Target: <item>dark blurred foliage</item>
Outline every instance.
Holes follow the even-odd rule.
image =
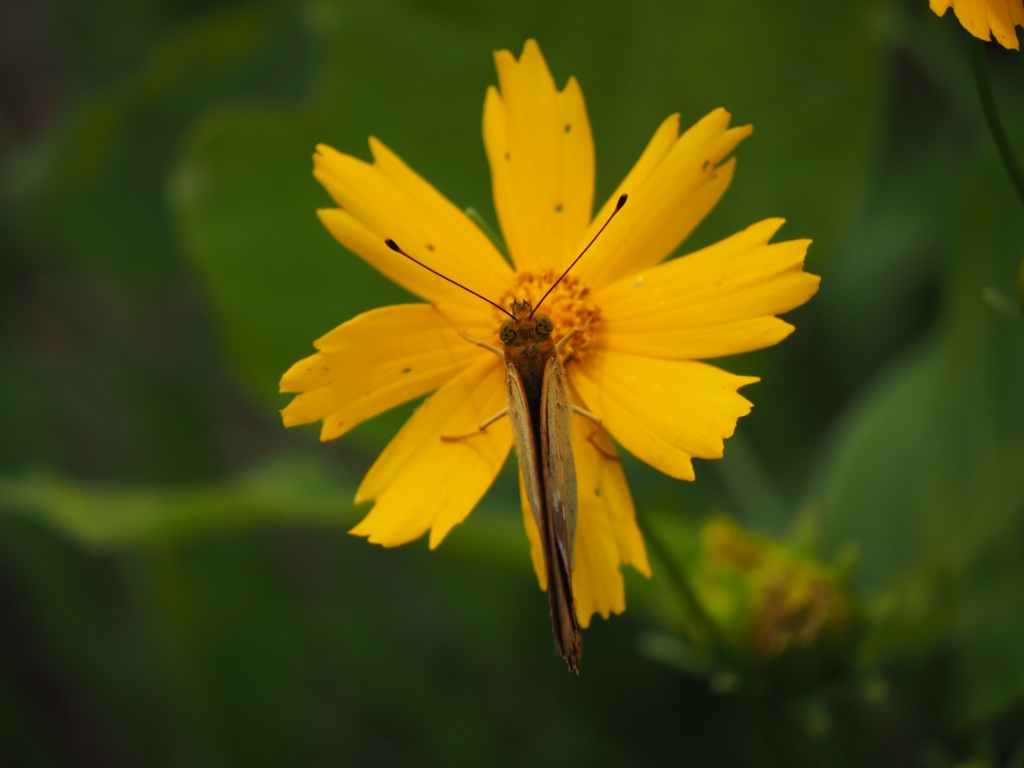
[[[1024,214],[987,135],[970,74],[970,38],[951,16],[935,18],[924,0],[875,0],[826,8],[806,0],[773,6],[752,0],[520,3],[313,0],[304,4],[153,1],[131,5],[12,0],[0,7],[0,403],[0,765],[449,765],[1010,766],[1024,766],[1024,611],[1024,329],[1016,282],[1024,250]],[[652,554],[653,579],[628,574],[629,612],[588,629],[583,675],[569,677],[553,650],[510,475],[433,554],[421,542],[388,552],[345,534],[364,511],[351,505],[355,484],[412,406],[374,420],[334,444],[319,445],[315,428],[285,432],[278,419],[277,378],[319,335],[361,311],[408,297],[332,241],[313,214],[329,200],[310,175],[316,142],[366,157],[366,137],[377,135],[454,201],[494,221],[480,129],[484,89],[495,80],[489,52],[538,38],[557,80],[580,79],[596,137],[599,198],[610,193],[664,116],[679,111],[687,125],[718,105],[757,130],[740,148],[733,187],[683,250],[694,249],[771,215],[787,217],[781,238],[813,237],[807,268],[824,276],[820,295],[788,317],[798,331],[778,347],[721,362],[729,370],[764,378],[746,393],[756,402],[720,461],[699,463],[695,484],[676,483],[632,461],[626,465]],[[797,574],[844,602],[836,636],[766,655],[756,638],[804,637],[808,618],[765,598],[776,574]],[[1008,134],[1024,155],[1024,56],[989,44],[984,51]],[[723,512],[741,522],[767,554],[757,570],[711,562],[703,521]]]

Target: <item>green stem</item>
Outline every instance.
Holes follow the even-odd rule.
[[[643,537],[665,569],[668,579],[691,618],[694,628],[694,639],[705,646],[725,652],[730,646],[712,618],[708,615],[686,576],[678,566],[669,549],[653,526],[646,525]]]
[[[1022,204],[1024,206],[1024,177],[997,110],[984,58],[984,43],[979,40],[976,45],[972,46],[972,61],[975,80],[978,90],[983,112],[986,122],[1008,174]]]

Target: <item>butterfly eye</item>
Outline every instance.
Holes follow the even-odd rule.
[[[499,331],[499,338],[502,343],[509,344],[516,338],[516,331],[509,322],[505,322],[501,327]]]
[[[536,327],[537,333],[543,336],[550,336],[553,331],[553,323],[550,317],[546,315],[539,315],[537,319],[537,323]]]

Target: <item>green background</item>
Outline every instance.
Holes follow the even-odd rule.
[[[923,0],[769,4],[752,0],[518,2],[321,0],[296,4],[164,1],[85,5],[19,0],[4,13],[0,190],[0,765],[574,765],[885,766],[1024,765],[1024,333],[1018,272],[1024,252],[1024,212],[986,130],[971,74],[971,39],[950,14],[939,20]],[[375,419],[334,444],[317,443],[317,428],[282,429],[277,379],[320,335],[363,310],[409,298],[333,241],[314,216],[329,200],[310,173],[317,142],[368,158],[367,136],[377,136],[458,204],[495,221],[479,124],[494,51],[536,37],[559,84],[575,74],[586,96],[598,155],[598,200],[611,193],[663,118],[679,111],[686,126],[720,105],[756,130],[740,147],[734,185],[683,250],[707,244],[768,216],[788,218],[780,238],[813,238],[807,269],[824,277],[819,295],[788,317],[798,330],[779,347],[721,362],[727,370],[764,379],[744,392],[756,403],[719,462],[698,462],[696,483],[681,484],[627,459],[641,524],[669,556],[654,559],[651,581],[627,573],[628,612],[587,630],[584,674],[570,677],[551,648],[545,597],[536,589],[512,476],[507,470],[477,511],[431,554],[424,541],[387,551],[345,534],[364,512],[350,503],[357,482],[413,405]],[[673,569],[684,568],[702,518],[719,512],[844,567],[864,620],[839,657],[827,664],[747,665],[735,684],[685,661],[671,616]],[[1011,141],[1024,154],[1024,55],[988,44],[983,51]]]

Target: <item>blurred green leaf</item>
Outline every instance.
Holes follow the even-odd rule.
[[[234,480],[183,486],[129,488],[117,485],[105,486],[75,482],[43,470],[0,478],[0,512],[39,521],[89,548],[102,550],[171,543],[267,525],[298,524],[350,529],[371,507],[353,505],[354,486],[336,478],[338,473],[321,460],[290,457],[253,468]],[[490,495],[467,523],[459,526],[446,539],[440,551],[465,562],[487,563],[517,570],[528,570],[528,547],[516,496],[508,494],[511,489],[502,487]]]
[[[184,129],[203,106],[233,93],[241,95],[253,91],[248,80],[287,33],[287,25],[275,24],[279,15],[255,5],[245,10],[216,14],[181,30],[148,53],[143,66],[110,88],[77,104],[58,129],[18,157],[4,180],[4,191],[14,206],[6,223],[27,241],[42,235],[52,252],[77,269],[90,268],[149,286],[165,278],[177,255],[164,204],[166,189],[164,177]]]
[[[26,146],[5,147],[0,182],[0,305],[0,355],[10,373],[0,381],[0,400],[10,404],[0,439],[0,464],[14,466],[50,465],[79,476],[159,482],[209,477],[225,467],[225,442],[218,432],[233,415],[223,404],[231,388],[223,353],[192,275],[183,263],[166,205],[167,175],[184,131],[209,104],[243,100],[274,104],[295,103],[294,75],[308,65],[294,16],[265,2],[227,10],[203,5],[203,12],[184,13],[180,3],[163,1],[129,13],[89,11],[76,29],[72,10],[51,21],[75,39],[67,51],[31,50],[32,39],[18,42],[45,70],[48,54],[73,60],[69,82],[90,82],[90,87],[69,93],[54,107],[62,113]],[[137,34],[107,50],[94,35]],[[37,88],[28,74],[19,87],[31,93]],[[131,61],[108,73],[106,64],[127,58]],[[288,78],[276,77],[287,61]]]
[[[152,488],[94,487],[65,480],[50,473],[39,472],[19,477],[0,478],[0,509],[41,521],[91,548],[102,549],[158,543],[226,530],[242,530],[258,524],[297,522],[320,525],[351,527],[358,518],[351,501],[355,490],[337,482],[319,463],[295,459],[255,469],[233,482],[177,488]]]
[[[990,714],[1024,694],[1024,659],[1018,651],[1024,615],[1005,611],[1007,597],[1024,589],[1024,565],[1020,557],[1024,490],[1024,325],[1019,318],[996,310],[984,299],[987,286],[1011,286],[1017,257],[1004,243],[1024,240],[1023,219],[1001,170],[990,165],[969,190],[961,215],[950,223],[953,256],[944,319],[915,356],[899,363],[849,414],[835,439],[819,485],[823,541],[829,550],[855,541],[863,554],[855,571],[863,588],[882,610],[875,633],[876,650],[888,655],[951,640],[958,666],[952,671],[961,690],[950,715],[969,722]]]
[[[719,661],[705,649],[701,649],[677,635],[661,631],[653,631],[642,634],[638,641],[638,647],[643,654],[660,663],[676,669],[686,675],[696,678],[710,678],[713,674],[722,672],[722,666]],[[741,682],[740,677],[736,675],[737,682]]]

